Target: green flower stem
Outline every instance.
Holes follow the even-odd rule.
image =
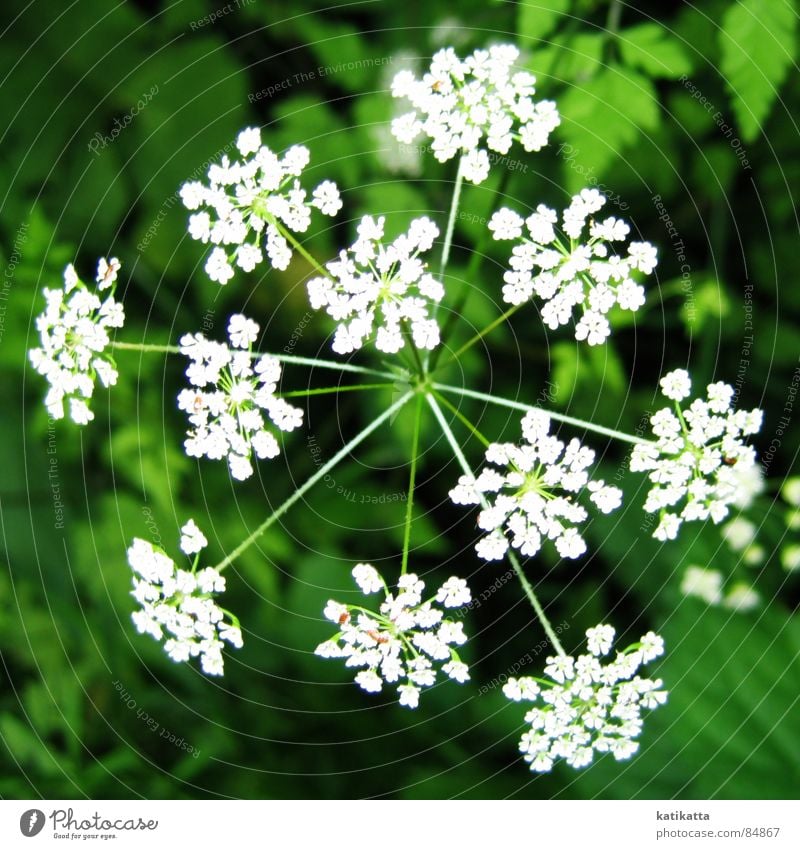
[[[454,405],[444,396],[434,390],[433,393],[437,400],[451,411],[461,422],[487,449],[491,442],[464,416],[458,408]]]
[[[276,396],[282,398],[305,397],[328,394],[337,394],[341,392],[391,388],[395,387],[395,383],[375,383],[371,384],[341,385],[309,389],[305,390],[296,390],[276,393]]]
[[[443,367],[456,360],[466,351],[477,343],[493,330],[512,316],[521,308],[522,304],[512,306],[507,310],[465,343],[455,352],[450,355],[441,366]]]
[[[394,415],[411,397],[413,393],[408,392],[386,410],[338,451],[331,459],[324,464],[275,510],[244,540],[214,568],[220,572],[233,562],[257,540],[267,529],[279,519],[319,481],[323,478],[369,436]]]
[[[459,319],[463,315],[466,305],[474,290],[474,286],[467,286],[463,291],[458,300],[448,314],[441,334],[442,342],[447,343]],[[472,252],[465,274],[465,280],[470,281],[475,280],[489,244],[493,241],[488,228],[483,230],[480,240]],[[504,197],[506,189],[511,173],[509,169],[504,169],[501,179],[496,191],[496,196],[500,198]],[[435,370],[440,357],[445,350],[444,343],[433,350],[429,366],[431,371]]]
[[[152,344],[138,343],[131,343],[112,341],[110,346],[116,350],[123,350],[138,351],[148,353],[156,353],[179,354],[181,349],[177,346]]]
[[[290,231],[286,228],[276,219],[272,222],[278,231],[306,260],[318,273],[329,279],[333,280],[331,273],[312,256],[294,236]]]
[[[459,158],[457,172],[454,184],[450,208],[440,262],[439,275],[440,282],[444,283],[444,277],[449,258],[454,230],[458,209],[463,181],[463,154]]]
[[[401,575],[405,575],[407,571],[409,552],[413,505],[418,457],[420,429],[422,408],[422,396],[420,393],[417,397],[411,453],[411,460],[405,522],[401,570]]]
[[[653,444],[651,441],[588,421],[547,410],[547,414],[555,420],[632,444]],[[445,392],[463,396],[526,412],[538,408],[531,405],[472,390],[438,383],[434,383],[432,388]]]
[[[525,574],[514,551],[510,548],[507,555],[517,576],[520,581],[526,594],[534,609],[545,632],[551,643],[559,655],[564,656],[567,654],[546,615],[544,609],[541,604]]]
[[[457,170],[446,227],[439,269],[439,280],[444,286],[444,280],[451,249],[464,175],[464,168],[463,164],[464,158],[462,153],[459,157]],[[435,319],[438,312],[439,304],[435,302],[432,309],[432,318]],[[425,369],[429,365],[432,352],[428,351],[425,358]]]
[[[562,656],[566,654],[545,612],[523,570],[514,552],[509,549],[508,557],[517,576],[546,634],[556,651]],[[427,395],[428,402],[432,409],[445,437],[449,443],[465,475],[474,480],[475,476],[464,455],[435,398],[431,395]],[[481,503],[485,510],[489,505],[481,494]]]
[[[309,366],[313,368],[329,369],[344,372],[370,375],[395,380],[396,376],[390,372],[366,367],[326,360],[283,354],[275,354],[267,352],[267,356],[275,357],[279,362],[290,364]],[[261,356],[261,354],[253,354],[253,356]]]
[[[372,375],[395,380],[397,376],[389,372],[350,364],[293,355],[250,351],[248,355],[254,358],[265,356],[269,356],[283,363],[307,366],[324,369],[330,369],[343,372]],[[154,353],[181,354],[180,348],[176,346],[138,343],[112,342],[112,347],[117,350],[127,350]]]

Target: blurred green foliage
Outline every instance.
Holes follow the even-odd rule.
[[[767,410],[759,448],[772,446],[800,355],[800,290],[794,283],[798,238],[794,187],[798,184],[796,4],[775,0],[765,16],[756,0],[675,4],[572,0],[346,3],[338,11],[317,1],[73,3],[10,1],[0,48],[2,128],[4,313],[1,344],[3,445],[0,640],[5,681],[0,689],[1,797],[677,797],[796,797],[800,776],[798,579],[781,571],[777,551],[790,534],[774,505],[778,484],[794,465],[798,443],[794,422],[773,449],[767,490],[753,512],[768,559],[748,568],[707,528],[662,547],[643,528],[643,482],[627,473],[623,449],[593,439],[609,479],[626,489],[626,508],[589,526],[594,554],[577,563],[560,564],[546,554],[526,566],[572,649],[585,628],[607,618],[633,638],[651,626],[665,634],[669,652],[657,670],[673,696],[647,725],[640,756],[623,765],[600,761],[578,774],[561,767],[549,776],[530,776],[515,753],[523,713],[494,690],[478,692],[538,645],[542,635],[513,580],[489,592],[504,566],[480,566],[472,551],[475,518],[445,500],[458,471],[430,420],[424,420],[420,486],[412,536],[414,568],[434,581],[458,573],[489,598],[468,615],[472,684],[437,686],[413,713],[358,691],[342,668],[314,657],[313,648],[329,632],[319,615],[327,598],[353,592],[348,570],[361,558],[394,570],[399,562],[404,504],[389,497],[405,490],[412,421],[407,409],[380,439],[373,439],[237,562],[225,600],[245,626],[245,649],[229,654],[223,681],[168,662],[157,643],[133,631],[125,548],[136,534],[176,548],[178,527],[191,515],[209,532],[211,559],[229,550],[315,468],[310,435],[328,456],[389,402],[390,392],[309,402],[306,431],[289,436],[282,459],[260,465],[258,478],[234,489],[220,464],[190,462],[182,452],[183,423],[173,403],[183,369],[175,359],[119,353],[122,377],[111,393],[99,392],[91,428],[47,423],[40,380],[25,364],[44,285],[57,285],[65,262],[74,261],[87,278],[99,254],[122,258],[127,341],[167,342],[192,329],[220,337],[228,312],[246,310],[280,349],[307,315],[304,282],[311,269],[297,257],[287,272],[245,276],[223,290],[206,280],[198,245],[188,240],[177,188],[222,152],[244,125],[259,124],[273,149],[301,142],[312,150],[310,177],[338,181],[346,207],[333,225],[310,232],[307,245],[323,259],[348,242],[355,218],[384,213],[393,231],[424,210],[444,223],[454,169],[396,146],[388,132],[391,75],[403,66],[421,68],[436,49],[450,43],[463,52],[499,39],[517,42],[543,96],[556,99],[564,119],[548,150],[498,167],[486,185],[467,188],[456,232],[448,299],[469,288],[464,324],[482,327],[497,315],[504,250],[485,237],[485,221],[499,204],[562,206],[567,193],[593,184],[607,193],[640,235],[660,246],[661,264],[646,307],[602,349],[579,348],[567,333],[547,333],[530,307],[490,337],[491,356],[476,346],[449,379],[534,403],[544,392],[560,410],[633,432],[653,408],[658,375],[689,361],[698,385],[713,378],[736,382],[741,404]],[[767,603],[747,615],[708,608],[678,591],[687,564],[709,565],[754,583]],[[464,409],[487,435],[517,439],[518,416],[472,403]],[[304,328],[294,353],[315,354],[326,347],[327,322],[319,316]],[[64,505],[64,527],[55,527],[54,484]],[[287,387],[303,387],[308,374],[287,369]],[[124,119],[150,90],[157,93],[129,122]],[[476,463],[481,447],[471,440],[466,449]]]

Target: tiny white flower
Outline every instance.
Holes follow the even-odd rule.
[[[717,570],[703,568],[696,566],[688,566],[684,574],[680,589],[684,595],[699,598],[711,605],[719,605],[722,600],[722,588],[723,578],[722,573]]]
[[[736,517],[727,523],[722,529],[722,534],[731,549],[736,552],[744,551],[753,543],[756,537],[756,526],[750,521],[742,517]]]
[[[419,701],[420,688],[411,684],[403,684],[398,687],[398,691],[400,695],[399,704],[413,709],[417,708]]]
[[[660,384],[664,396],[672,400],[681,401],[688,397],[691,393],[691,381],[688,372],[683,369],[676,369],[666,375],[661,379]]]
[[[368,564],[359,564],[353,569],[352,574],[358,586],[364,594],[370,594],[384,590],[384,585],[382,579],[375,568]]]
[[[180,547],[183,552],[188,555],[196,554],[206,547],[208,543],[207,539],[198,527],[193,519],[190,519],[181,529]]]
[[[784,546],[781,550],[781,566],[788,572],[794,572],[800,570],[800,545],[796,544]]]
[[[445,582],[437,593],[436,597],[436,601],[440,603],[445,607],[460,607],[471,602],[471,596],[466,580],[455,577],[451,577]]]
[[[495,213],[489,222],[488,226],[495,240],[506,240],[519,238],[522,234],[522,229],[524,221],[520,216],[511,210],[504,208]]]
[[[228,332],[232,347],[247,349],[257,340],[259,327],[257,323],[247,318],[243,315],[238,314],[230,317],[228,327]]]
[[[800,507],[800,477],[787,478],[782,485],[781,490],[782,497],[792,506]]]
[[[465,663],[457,661],[451,661],[442,666],[442,671],[452,679],[460,683],[462,683],[469,680],[469,674],[468,667]]]
[[[361,670],[355,677],[355,682],[363,689],[367,692],[374,693],[381,692],[383,681],[375,670]]]
[[[761,604],[761,596],[753,587],[744,582],[736,582],[726,594],[722,602],[723,606],[738,612],[747,612],[756,608]]]
[[[610,625],[599,625],[586,631],[587,641],[587,646],[591,654],[599,657],[608,654],[614,641],[615,631]]]
[[[246,156],[259,150],[261,146],[261,133],[259,128],[247,128],[239,133],[236,144],[240,154]]]

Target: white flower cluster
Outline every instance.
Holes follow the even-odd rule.
[[[403,575],[398,582],[398,593],[392,594],[375,568],[368,564],[358,564],[351,573],[364,595],[382,592],[385,596],[378,612],[367,612],[361,607],[329,601],[324,611],[325,617],[339,626],[339,632],[331,639],[320,644],[315,653],[326,658],[345,658],[347,667],[361,668],[355,677],[356,683],[368,693],[380,692],[384,682],[391,684],[398,682],[399,704],[411,708],[417,708],[421,689],[435,684],[439,665],[447,677],[461,683],[469,679],[468,666],[461,661],[455,647],[466,643],[462,623],[444,618],[442,608],[457,608],[469,603],[472,597],[465,581],[455,577],[449,578],[432,598],[423,601],[424,583],[414,574]]]
[[[63,289],[43,289],[47,308],[35,319],[42,347],[29,350],[29,357],[34,369],[45,377],[50,386],[45,398],[48,413],[56,420],[65,416],[64,404],[68,401],[70,418],[77,424],[85,425],[95,417],[87,402],[93,395],[96,378],[106,387],[116,384],[118,375],[113,358],[106,350],[110,343],[109,329],[122,327],[124,322],[123,306],[113,296],[120,263],[116,258],[99,260],[96,279],[98,293],[110,290],[103,300],[79,279],[72,263],[65,268]]]
[[[405,343],[403,329],[407,325],[416,348],[431,350],[440,342],[439,327],[429,313],[431,304],[440,302],[444,295],[443,285],[427,271],[427,265],[418,255],[429,250],[439,234],[438,228],[426,217],[413,219],[408,230],[386,246],[381,243],[384,235],[384,217],[364,216],[358,227],[358,239],[348,251],[342,251],[338,259],[327,264],[328,276],[314,278],[308,282],[308,292],[312,308],[325,310],[338,323],[332,347],[336,353],[346,354],[362,347],[373,334],[377,322],[375,345],[381,352],[394,353],[402,349]]]
[[[193,388],[183,389],[178,396],[178,407],[188,414],[191,427],[184,445],[188,457],[227,458],[231,475],[238,480],[245,480],[253,474],[252,458],[253,452],[259,459],[272,458],[280,453],[278,441],[268,428],[263,412],[278,430],[289,432],[302,425],[303,411],[274,395],[282,372],[278,360],[268,355],[255,358],[251,352],[251,346],[258,336],[259,325],[242,315],[234,315],[229,319],[228,331],[231,347],[207,339],[200,333],[185,335],[180,341],[181,352],[192,360],[186,374]]]
[[[742,581],[734,582],[727,591],[723,593],[724,576],[719,570],[694,566],[688,566],[684,574],[680,588],[682,593],[687,596],[698,598],[711,606],[721,606],[739,612],[747,612],[759,606],[761,602],[761,596],[749,583]]]
[[[756,566],[766,558],[766,552],[763,546],[756,542],[757,528],[750,520],[741,516],[737,516],[725,524],[722,528],[722,535],[731,550],[741,556],[742,562],[749,566]]]
[[[242,159],[232,162],[225,155],[219,164],[212,164],[208,171],[208,186],[196,181],[186,182],[180,189],[180,197],[189,211],[204,208],[190,216],[188,232],[192,238],[215,246],[204,267],[211,279],[224,286],[234,274],[234,264],[247,273],[263,261],[262,243],[271,265],[278,270],[287,269],[292,257],[292,249],[280,229],[303,234],[310,225],[312,207],[331,217],[343,206],[335,183],[325,180],[314,189],[310,200],[298,179],[309,162],[309,150],[301,145],[292,146],[280,158],[261,142],[259,128],[247,128],[238,135],[236,144]]]
[[[586,470],[594,461],[594,452],[574,438],[566,445],[550,433],[550,417],[542,410],[530,410],[522,420],[523,444],[493,443],[486,450],[486,461],[500,468],[486,467],[475,479],[464,474],[449,494],[454,503],[464,505],[484,504],[477,525],[488,533],[476,545],[477,554],[488,562],[504,558],[510,545],[526,556],[536,555],[545,539],[553,540],[560,557],[577,558],[586,551],[586,544],[575,525],[587,519],[587,511],[574,500],[572,495],[588,487],[590,500],[605,514],[621,505],[621,491],[598,480],[590,480]],[[487,494],[496,494],[492,501]]]
[[[662,394],[674,402],[674,411],[667,407],[654,414],[650,420],[657,442],[636,445],[632,453],[630,470],[647,472],[652,485],[643,508],[649,512],[660,512],[660,522],[652,536],[662,541],[675,539],[683,522],[711,520],[719,524],[728,514],[730,505],[745,506],[761,486],[754,449],[744,443],[743,438],[757,433],[761,427],[763,415],[759,409],[735,411],[731,408],[735,390],[730,385],[720,382],[708,385],[706,399],[695,399],[685,411],[680,404],[691,394],[691,380],[686,370],[678,369],[669,373],[661,380]]]
[[[614,661],[604,664],[599,660],[610,653],[615,635],[614,627],[602,624],[586,631],[588,653],[577,657],[562,655],[548,658],[544,673],[552,680],[548,682],[527,677],[509,679],[503,690],[507,697],[516,702],[539,702],[544,706],[531,708],[524,717],[530,728],[522,736],[519,747],[532,771],[549,772],[558,758],[575,768],[582,768],[591,763],[595,753],[611,753],[616,760],[628,759],[640,748],[637,739],[643,727],[642,709],[653,709],[666,702],[667,692],[660,689],[663,681],[643,678],[636,674],[641,666],[663,654],[663,639],[652,632],[645,635],[640,642],[616,654]]]
[[[626,256],[619,256],[612,243],[624,241],[631,229],[625,222],[612,216],[597,222],[590,217],[605,205],[606,199],[597,189],[583,189],[563,212],[561,229],[567,238],[562,238],[556,231],[557,214],[543,204],[525,220],[510,209],[502,208],[492,216],[489,226],[496,240],[520,240],[513,248],[509,269],[504,275],[503,299],[513,305],[523,304],[535,295],[546,302],[541,313],[544,322],[551,330],[570,323],[576,308],[582,313],[575,326],[575,337],[592,345],[602,344],[611,333],[607,315],[615,304],[624,310],[637,311],[645,301],[643,288],[631,276],[634,271],[650,275],[657,263],[657,250],[648,242],[630,242]]]
[[[128,561],[134,573],[132,594],[142,608],[131,615],[138,632],[149,634],[159,641],[165,638],[164,649],[173,662],[182,662],[199,656],[202,670],[209,675],[222,675],[224,670],[222,651],[224,640],[239,649],[243,643],[238,620],[215,603],[214,596],[225,590],[225,579],[213,568],[197,569],[199,554],[208,541],[192,519],[181,530],[181,550],[188,555],[195,555],[192,571],[178,568],[170,557],[147,541],[136,537],[128,550]]]
[[[525,151],[538,151],[546,145],[550,134],[561,123],[554,101],[534,101],[536,77],[524,71],[513,72],[513,66],[519,55],[517,48],[511,45],[495,45],[486,50],[478,50],[464,60],[460,60],[452,48],[442,49],[433,56],[429,71],[420,80],[408,69],[395,74],[392,86],[393,97],[408,98],[415,110],[392,120],[392,132],[401,143],[411,144],[422,132],[432,140],[432,151],[439,162],[446,162],[458,154],[462,154],[462,173],[467,180],[479,185],[487,178],[490,167],[489,150],[501,155],[507,154],[513,141],[519,141]]]

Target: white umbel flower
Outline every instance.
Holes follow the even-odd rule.
[[[550,418],[544,411],[532,410],[522,420],[523,443],[519,446],[511,443],[493,443],[486,450],[487,467],[475,479],[464,474],[450,493],[451,501],[462,505],[485,504],[478,518],[478,526],[487,534],[475,545],[478,556],[489,561],[502,559],[510,546],[526,556],[535,556],[546,539],[551,539],[561,557],[572,559],[581,556],[586,551],[586,544],[575,526],[587,519],[587,511],[573,496],[586,489],[590,501],[603,513],[611,512],[621,505],[621,491],[598,480],[589,480],[587,469],[594,461],[594,452],[574,438],[566,445],[550,433]]]
[[[233,162],[226,156],[208,169],[208,185],[195,181],[185,183],[180,190],[182,202],[195,213],[189,217],[188,232],[193,239],[214,245],[205,266],[208,277],[224,286],[234,275],[235,266],[249,273],[264,260],[264,250],[270,263],[277,270],[286,270],[292,257],[292,249],[282,232],[303,233],[309,228],[313,208],[328,216],[336,215],[342,205],[337,186],[328,179],[316,186],[310,199],[298,180],[309,161],[309,149],[299,145],[290,147],[281,158],[262,144],[259,128],[246,128],[237,137],[237,148],[242,158]]]
[[[260,329],[255,322],[241,315],[233,315],[228,326],[230,346],[208,340],[201,333],[185,335],[181,340],[181,350],[191,361],[186,373],[193,388],[183,389],[178,396],[178,405],[188,416],[191,427],[184,445],[187,455],[212,459],[227,459],[232,478],[243,480],[253,475],[252,455],[260,459],[273,458],[281,452],[272,429],[288,432],[302,425],[303,411],[275,395],[282,369],[278,360],[267,355],[255,358],[250,351]]]
[[[183,552],[188,555],[196,554],[208,545],[207,539],[192,518],[181,529],[180,547]]]
[[[722,602],[723,606],[732,610],[738,613],[746,613],[760,606],[761,604],[761,596],[751,585],[743,581],[734,583],[726,594]]]
[[[541,315],[546,325],[554,330],[573,321],[576,309],[580,316],[575,325],[575,338],[594,346],[603,343],[611,331],[607,315],[615,304],[624,310],[637,311],[644,303],[644,288],[633,279],[634,271],[649,275],[656,266],[656,249],[647,242],[630,242],[625,257],[614,249],[613,243],[625,241],[630,229],[626,223],[613,217],[598,222],[592,217],[606,204],[606,198],[596,189],[585,189],[574,197],[562,214],[561,235],[556,230],[557,213],[542,204],[525,220],[505,207],[494,214],[488,225],[495,240],[515,240],[509,268],[504,275],[503,300],[515,306],[537,297],[545,302]]]
[[[734,411],[731,405],[734,394],[732,387],[721,382],[707,386],[707,399],[696,399],[684,410],[680,403],[691,393],[691,383],[685,370],[667,374],[661,381],[663,393],[674,400],[674,410],[667,407],[655,413],[650,420],[656,442],[634,446],[629,469],[647,472],[652,485],[644,506],[646,511],[660,514],[660,522],[652,536],[662,541],[675,539],[683,522],[712,520],[716,524],[727,518],[731,505],[745,508],[761,487],[761,477],[757,467],[755,450],[744,442],[744,438],[760,431],[763,415],[760,410]]]
[[[149,634],[157,640],[164,641],[164,650],[174,662],[183,662],[199,656],[202,671],[210,675],[222,675],[224,670],[222,650],[224,641],[239,649],[243,643],[239,622],[232,614],[219,607],[214,600],[215,595],[225,590],[225,579],[213,568],[198,569],[199,552],[206,546],[205,537],[191,519],[182,529],[181,547],[188,553],[195,553],[191,570],[180,569],[163,550],[140,538],[135,538],[128,550],[128,561],[134,573],[132,594],[142,608],[131,615],[138,632]]]
[[[443,286],[427,271],[427,265],[418,255],[429,250],[439,234],[438,228],[426,217],[413,219],[407,232],[399,236],[387,246],[382,243],[385,219],[365,216],[358,225],[358,239],[348,251],[342,251],[338,259],[327,264],[328,276],[314,278],[308,282],[308,292],[312,309],[323,309],[338,323],[332,347],[338,354],[346,354],[360,348],[369,340],[374,339],[375,348],[386,353],[395,353],[405,346],[405,328],[418,349],[430,350],[440,343],[439,327],[431,315],[431,306],[440,302],[444,295]]]
[[[109,260],[99,259],[96,278],[97,291],[109,290],[103,299],[82,282],[71,264],[65,268],[63,288],[43,289],[47,308],[35,319],[41,346],[29,351],[29,359],[34,369],[45,377],[50,387],[45,398],[45,405],[52,418],[59,419],[65,417],[65,404],[70,417],[76,424],[85,425],[95,417],[89,406],[97,379],[105,387],[115,385],[118,375],[115,362],[108,349],[111,343],[110,330],[124,326],[123,306],[113,298],[120,263],[115,257]]]
[[[689,565],[685,570],[680,587],[681,592],[688,597],[698,598],[710,605],[719,605],[723,598],[722,588],[723,582],[723,574],[718,570]]]
[[[447,677],[460,683],[469,679],[468,666],[460,660],[456,647],[466,642],[462,623],[444,618],[443,608],[459,607],[469,603],[471,597],[465,581],[454,577],[449,578],[432,599],[423,600],[424,583],[414,574],[406,574],[399,579],[397,592],[392,594],[377,571],[370,564],[358,564],[351,573],[365,596],[382,590],[384,599],[377,612],[367,612],[362,605],[349,605],[330,600],[324,611],[325,618],[335,623],[339,629],[337,634],[317,647],[316,654],[325,658],[344,658],[346,666],[360,669],[354,680],[364,690],[371,693],[381,692],[384,683],[397,684],[400,705],[411,708],[417,708],[421,689],[434,685],[439,669]]]
[[[662,681],[643,678],[637,674],[640,666],[663,654],[663,640],[651,631],[637,643],[618,653],[612,662],[600,662],[611,650],[615,633],[611,626],[600,625],[586,631],[589,653],[576,658],[569,656],[549,657],[544,671],[550,682],[528,678],[510,678],[502,690],[511,701],[535,703],[524,717],[530,727],[522,736],[519,748],[533,772],[549,772],[559,759],[576,768],[583,768],[593,761],[595,753],[611,753],[616,760],[628,759],[639,749],[638,739],[643,726],[642,711],[654,709],[666,702],[667,694],[662,688]]]
[[[513,45],[495,45],[486,50],[478,50],[462,61],[451,48],[442,49],[433,56],[429,71],[419,80],[410,69],[396,74],[392,83],[392,96],[408,99],[415,110],[397,117],[392,123],[392,132],[401,143],[410,144],[422,133],[432,140],[432,150],[438,162],[445,162],[461,154],[464,178],[478,185],[487,178],[490,166],[489,151],[503,156],[508,153],[514,141],[520,142],[525,151],[538,151],[547,144],[550,134],[561,122],[553,101],[533,101],[535,77],[526,71],[513,71],[520,52]]]

